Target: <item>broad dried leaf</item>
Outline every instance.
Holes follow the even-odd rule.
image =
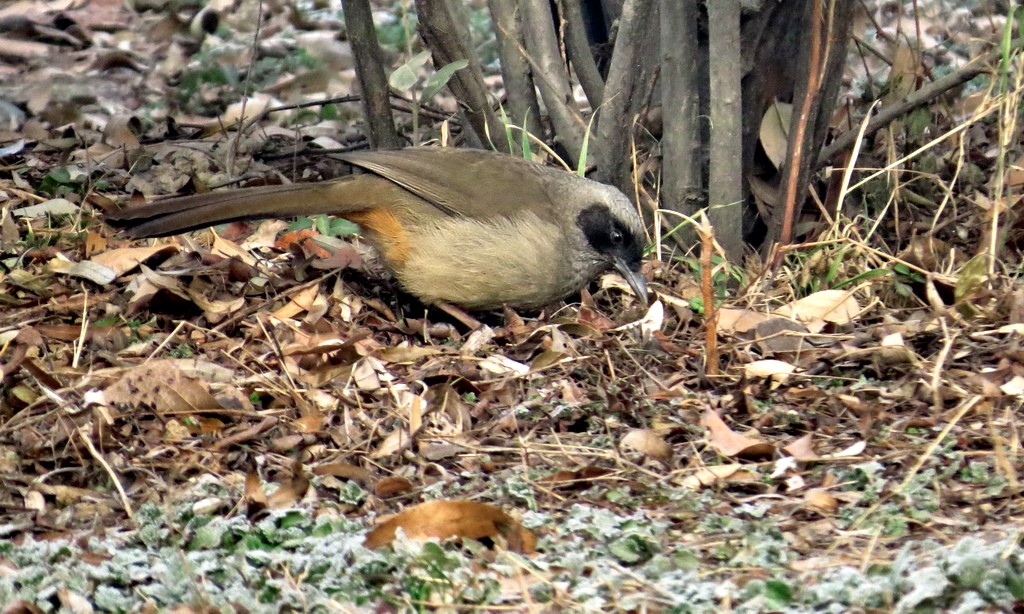
[[[212,253],[223,256],[227,258],[236,258],[242,262],[252,267],[256,267],[258,263],[257,259],[253,254],[231,241],[226,240],[218,234],[214,233],[214,240],[211,249]]]
[[[245,305],[245,298],[241,297],[218,299],[211,299],[206,297],[201,291],[190,287],[186,289],[186,293],[195,305],[204,311],[204,316],[210,324],[216,324],[243,309]]]
[[[808,460],[817,459],[818,457],[812,446],[813,438],[812,433],[808,433],[781,449],[786,453],[798,460]]]
[[[682,485],[686,488],[692,490],[699,490],[704,487],[713,485],[718,482],[732,478],[736,476],[740,476],[745,480],[754,475],[744,470],[741,464],[733,464],[704,467],[692,475],[688,476],[682,481]]]
[[[313,468],[312,473],[316,475],[325,476],[333,476],[354,481],[359,483],[365,486],[371,482],[373,478],[372,473],[361,467],[347,463],[331,463],[322,465]]]
[[[1005,394],[1009,396],[1024,396],[1024,376],[1016,375],[1013,378],[999,386],[1000,390]]]
[[[525,375],[530,372],[529,366],[498,354],[492,354],[479,363],[479,366],[486,371],[498,375],[505,376],[503,375],[520,376]]]
[[[780,383],[784,381],[796,370],[796,366],[783,361],[771,359],[757,361],[744,365],[744,372],[748,377],[765,378],[771,378]]]
[[[755,329],[760,324],[772,317],[768,314],[745,309],[724,308],[720,308],[717,312],[718,317],[717,324],[718,331],[732,334],[748,332]]]
[[[373,353],[377,358],[386,363],[399,364],[409,364],[414,363],[425,357],[436,355],[441,353],[440,349],[434,347],[410,345],[381,348]]]
[[[866,448],[866,442],[862,440],[854,443],[840,451],[823,457],[824,458],[846,458],[858,456],[863,453]]]
[[[1006,175],[1005,183],[1007,187],[1013,188],[1019,191],[1024,185],[1024,154],[1014,162],[1009,165]]]
[[[772,456],[774,448],[771,444],[765,443],[737,433],[731,430],[714,411],[709,409],[704,413],[703,424],[709,431],[708,435],[709,441],[714,448],[725,457],[763,458]]]
[[[766,110],[761,121],[759,135],[762,146],[769,159],[777,169],[781,168],[786,156],[792,112],[792,104],[777,101]]]
[[[560,489],[583,489],[590,488],[595,481],[608,475],[613,472],[611,470],[591,465],[587,465],[577,470],[561,470],[539,481],[545,484],[549,484]]]
[[[61,254],[59,254],[47,263],[47,270],[56,273],[68,275],[84,279],[101,286],[111,283],[116,277],[115,272],[107,267],[89,261],[75,262],[71,261]]]
[[[839,501],[832,494],[820,489],[811,489],[805,494],[804,503],[806,509],[825,515],[833,515],[838,509]]]
[[[398,428],[391,432],[370,456],[374,459],[378,459],[386,457],[405,449],[408,449],[411,443],[411,439],[408,431],[402,428]]]
[[[647,456],[666,464],[671,462],[673,455],[672,447],[661,437],[653,431],[648,429],[633,429],[624,436],[621,441],[621,446],[633,449]]]
[[[380,479],[374,486],[374,494],[383,499],[389,498],[410,493],[413,489],[413,483],[406,478],[395,476],[391,476]]]
[[[485,538],[504,538],[510,550],[522,553],[532,553],[536,545],[536,537],[506,513],[494,506],[483,503],[455,500],[438,500],[420,504],[404,511],[367,533],[365,546],[372,549],[384,546],[394,541],[397,529],[401,528],[407,537],[419,541],[427,541],[431,539],[465,538],[479,540]]]
[[[855,297],[849,292],[841,290],[823,290],[800,299],[778,309],[776,313],[783,316],[793,318],[802,322],[811,323],[822,321],[840,325],[848,323],[860,312],[861,308]],[[808,325],[810,332],[818,332],[813,325]]]
[[[901,37],[899,45],[897,49],[886,85],[887,92],[883,99],[886,104],[890,104],[900,100],[914,91],[916,86],[916,79],[919,63],[915,53],[906,40]]]
[[[253,513],[266,508],[267,498],[260,479],[257,473],[250,471],[246,476],[243,497],[248,507],[249,513]]]
[[[131,408],[141,406],[150,407],[158,412],[177,413],[188,413],[196,410],[221,409],[221,406],[213,396],[204,382],[184,375],[177,367],[174,360],[154,360],[129,370],[116,382],[103,390],[103,397],[106,403],[115,407],[124,407]]]
[[[64,198],[54,198],[35,205],[17,208],[11,211],[11,216],[18,217],[37,218],[49,215],[76,215],[82,210],[80,206]]]
[[[812,349],[806,338],[809,333],[808,329],[800,323],[789,318],[777,317],[772,317],[757,325],[755,338],[765,354],[772,354],[790,352],[798,352]]]
[[[292,423],[295,430],[301,433],[317,433],[321,431],[325,421],[325,417],[319,414],[308,414],[298,418]]]
[[[319,286],[313,285],[295,294],[289,302],[274,312],[272,317],[282,320],[286,320],[312,308],[319,292]]]

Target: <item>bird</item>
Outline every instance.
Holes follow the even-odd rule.
[[[409,293],[427,304],[446,304],[469,310],[486,310],[498,308],[541,309],[573,294],[604,272],[616,270],[646,306],[648,294],[641,267],[645,237],[643,221],[628,198],[618,189],[578,175],[507,154],[473,149],[423,146],[392,150],[349,152],[336,156],[363,172],[325,181],[232,189],[156,200],[144,205],[125,207],[106,214],[103,221],[135,238],[168,236],[232,221],[331,214],[358,224],[362,235],[376,248],[386,266]]]

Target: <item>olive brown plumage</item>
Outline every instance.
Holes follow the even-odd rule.
[[[422,148],[342,154],[340,158],[366,172],[330,181],[246,188],[164,199],[142,206],[125,208],[107,215],[104,221],[137,237],[165,236],[236,220],[331,214],[356,222],[404,287],[426,303],[446,302],[473,310],[500,307],[534,308],[548,305],[575,292],[604,271],[616,269],[641,299],[646,301],[646,286],[640,271],[644,235],[641,220],[628,199],[616,189],[576,175],[506,155],[478,150]]]

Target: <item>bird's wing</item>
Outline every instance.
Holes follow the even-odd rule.
[[[421,147],[399,150],[384,150],[348,153],[337,156],[344,161],[391,181],[426,201],[448,215],[478,218],[507,215],[527,209],[534,209],[543,217],[552,213],[553,206],[544,187],[544,178],[546,174],[558,171],[511,156],[479,150],[448,148]]]

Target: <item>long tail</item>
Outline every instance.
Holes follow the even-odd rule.
[[[342,214],[375,205],[374,198],[365,198],[381,187],[379,179],[371,175],[353,175],[335,181],[246,188],[164,199],[140,206],[129,207],[104,215],[104,221],[112,226],[125,229],[128,234],[136,238],[166,236],[228,222],[250,219],[281,218],[321,214]]]

